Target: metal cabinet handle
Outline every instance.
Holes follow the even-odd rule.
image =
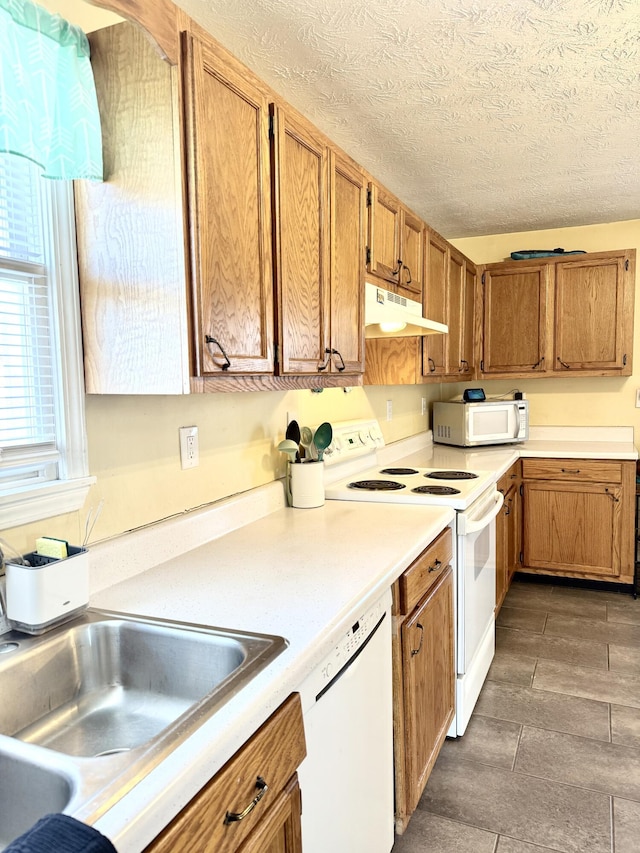
[[[268,785],[262,777],[258,776],[255,787],[260,791],[242,812],[231,812],[227,811],[224,820],[225,825],[243,820],[256,806],[268,790]]]
[[[437,558],[436,559],[434,565],[430,565],[428,569],[428,573],[430,573],[437,570],[441,568],[442,564],[442,561]]]
[[[409,286],[412,282],[412,277],[410,268],[405,264],[403,264],[403,269],[408,271],[408,278],[406,282],[404,283]]]
[[[346,367],[345,363],[341,354],[337,349],[333,348],[325,348],[325,359],[323,363],[318,366],[318,371],[324,371],[328,367],[330,360],[332,356],[337,356],[341,362],[337,366],[337,370],[340,372],[344,371]]]
[[[545,361],[545,357],[544,356],[539,359],[540,360],[533,365],[532,364],[532,369],[536,369],[542,365],[543,365],[544,361]]]
[[[561,472],[563,473],[578,474],[581,472],[580,469],[569,469],[561,468]]]
[[[205,337],[205,342],[210,345],[210,344],[214,344],[218,347],[224,358],[226,363],[222,365],[222,370],[227,371],[231,365],[231,363],[224,349],[218,340],[211,336],[207,334]]]
[[[615,503],[619,502],[620,499],[611,493],[608,488],[605,487],[605,492],[608,496],[612,498],[612,501]]]
[[[567,369],[571,369],[569,364],[565,362],[564,362],[558,355],[557,360],[561,365],[563,368]]]
[[[337,367],[338,371],[343,372],[346,368],[346,366],[343,358],[340,352],[336,349],[332,348],[329,353],[338,357],[340,361]],[[329,352],[328,348],[325,352]]]
[[[317,368],[319,372],[324,371],[328,367],[331,356],[331,350],[328,348],[326,348],[325,351],[326,356],[324,362],[320,364]]]
[[[397,261],[398,266],[394,271],[393,269],[391,273],[394,277],[395,276],[399,275],[403,267],[403,264],[402,259],[399,258]]]
[[[424,629],[422,624],[416,622],[416,628],[420,629],[421,633],[419,645],[417,649],[411,649],[411,655],[412,657],[416,655],[421,651],[423,643],[424,637]]]
[[[430,357],[428,357],[429,369],[430,372],[435,372],[436,368],[436,366],[434,360]]]
[[[465,359],[461,359],[460,364],[459,372],[465,372],[467,371],[469,367],[469,362]]]

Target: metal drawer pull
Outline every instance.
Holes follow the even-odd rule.
[[[557,360],[561,365],[563,368],[567,369],[571,369],[569,364],[564,361],[558,355]]]
[[[206,334],[205,337],[205,342],[208,344],[215,344],[219,349],[223,356],[225,360],[225,364],[223,364],[221,369],[224,371],[228,370],[231,365],[231,363],[224,349],[218,340],[210,335]]]
[[[420,629],[421,633],[420,641],[419,645],[417,649],[411,649],[411,656],[417,655],[421,650],[423,644],[424,634],[424,629],[421,623],[416,623],[416,628]]]
[[[255,787],[260,791],[242,812],[231,812],[227,811],[224,821],[225,825],[243,820],[256,806],[268,790],[268,785],[262,777],[258,776]]]
[[[563,473],[578,474],[581,472],[580,469],[569,469],[561,468],[561,472]]]
[[[434,564],[435,565],[429,566],[428,572],[430,573],[437,570],[441,568],[442,564],[442,560],[441,562],[437,557]]]

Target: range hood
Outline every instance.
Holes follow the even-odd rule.
[[[418,302],[382,288],[369,282],[365,282],[365,338],[374,338],[418,336],[432,334],[443,334],[448,332],[448,325],[425,319],[422,315],[422,305]]]

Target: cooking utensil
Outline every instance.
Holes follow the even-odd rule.
[[[311,428],[304,426],[301,430],[301,445],[305,452],[305,458],[311,459],[315,457],[315,447],[313,444],[313,434]]]
[[[331,424],[327,422],[323,422],[317,429],[313,438],[313,442],[317,450],[317,457],[319,461],[323,461],[324,452],[331,443],[333,436],[333,432]]]
[[[299,450],[298,444],[294,441],[290,439],[286,439],[278,443],[277,450],[286,454],[289,458],[289,462],[295,462],[296,456],[298,454]]]
[[[299,425],[296,420],[292,420],[288,425],[286,430],[285,439],[294,441],[298,446],[298,450],[295,461],[300,461],[302,454],[300,447],[301,434]]]

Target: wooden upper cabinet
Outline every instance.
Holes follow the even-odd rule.
[[[548,265],[541,264],[518,266],[511,264],[487,266],[483,278],[484,306],[483,329],[483,344],[481,370],[484,375],[513,373],[524,374],[542,373],[547,369],[546,358],[546,320]]]
[[[360,374],[364,371],[365,342],[364,337],[364,261],[366,214],[366,183],[364,175],[336,153],[331,151],[330,158],[331,257],[330,268],[330,342],[331,356],[327,368],[331,373]]]
[[[623,253],[606,260],[584,258],[557,264],[555,270],[554,311],[554,338],[553,371],[568,373],[573,370],[611,371],[625,375],[631,375],[632,336],[633,302],[627,296],[626,278],[630,264],[629,256]]]
[[[470,374],[470,362],[463,354],[464,341],[466,328],[465,320],[466,304],[466,266],[464,256],[449,247],[448,254],[448,312],[447,321],[449,328],[448,338],[447,373],[462,379]]]
[[[446,324],[449,313],[448,300],[448,244],[434,232],[427,230],[425,240],[426,264],[426,276],[423,301],[423,313],[428,319]],[[441,377],[447,372],[447,335],[428,335],[423,338],[423,363],[422,372],[425,377]]]
[[[405,209],[401,210],[401,246],[400,257],[402,261],[402,267],[398,279],[398,292],[410,299],[422,303],[423,297],[424,257],[424,222]]]
[[[327,368],[330,360],[325,352],[329,345],[329,226],[328,203],[328,147],[316,137],[312,126],[292,118],[281,108],[271,105],[274,132],[273,147],[273,163],[275,182],[275,259],[278,337],[280,344],[278,373],[283,374],[315,374]]]
[[[185,34],[183,38],[184,86],[189,227],[195,309],[196,375],[274,373],[273,290],[271,236],[271,206],[268,103],[263,93],[221,60],[208,44]]]
[[[401,237],[401,204],[395,197],[387,193],[375,183],[371,182],[368,189],[368,203],[369,209],[367,271],[391,285],[398,285],[401,268],[400,241]]]
[[[591,376],[632,375],[634,294],[635,284],[635,250],[551,257],[532,264],[524,261],[488,265],[484,272],[483,347],[481,371],[484,375],[555,376],[578,374]]]

